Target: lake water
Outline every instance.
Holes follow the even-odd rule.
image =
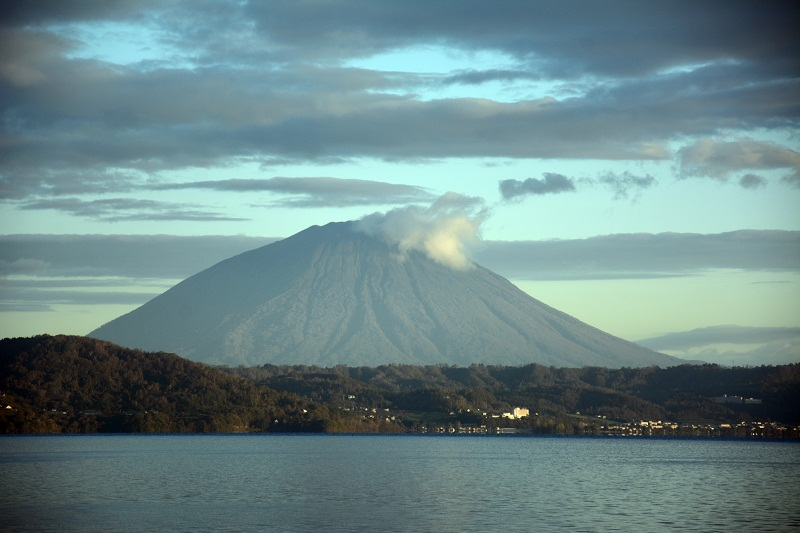
[[[106,435],[98,436],[30,436],[0,437],[0,530],[17,531],[449,531],[784,531],[800,529],[800,443],[765,441],[465,436],[285,435]]]

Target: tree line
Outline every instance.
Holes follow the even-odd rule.
[[[539,415],[538,420],[533,417],[510,424],[519,427],[543,425],[546,433],[551,426],[561,424],[584,425],[592,418],[621,421],[662,420],[716,424],[760,420],[800,425],[800,365],[725,368],[718,365],[683,365],[664,369],[656,367],[611,369],[598,367],[558,368],[534,364],[518,367],[474,364],[468,367],[445,365],[424,366],[398,365],[323,368],[303,365],[224,368],[227,372],[247,378],[254,382],[335,406],[355,406],[421,413],[452,413],[460,416],[459,421],[474,423],[482,420],[490,425],[509,424],[507,420],[493,421],[484,414],[500,414],[520,405]],[[760,403],[718,403],[715,399],[724,395],[759,399]]]

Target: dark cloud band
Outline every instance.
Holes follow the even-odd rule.
[[[275,204],[293,207],[316,207],[358,205],[395,204],[407,204],[417,202],[430,202],[434,197],[425,189],[417,186],[356,179],[341,179],[329,177],[314,177],[296,178],[276,177],[268,179],[236,179],[165,184],[152,186],[156,190],[204,189],[229,192],[269,192],[296,196],[288,199],[276,200]]]
[[[712,269],[766,270],[800,272],[800,231],[754,231],[748,230],[717,234],[619,234],[575,240],[503,242],[499,241],[485,242],[483,247],[475,251],[475,261],[512,279],[640,279],[694,275]]]
[[[729,269],[800,272],[800,231],[762,231],[748,230],[717,234],[620,234],[573,240],[543,241],[485,241],[472,247],[472,260],[511,279],[602,279],[667,277],[693,275],[709,269]],[[277,239],[234,236],[211,236],[189,237],[174,236],[76,235],[8,235],[0,237],[0,271],[4,276],[21,275],[36,277],[112,277],[182,279],[227,258],[272,242]]]

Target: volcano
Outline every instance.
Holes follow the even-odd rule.
[[[358,230],[352,221],[311,227],[292,236],[223,261],[187,279],[138,308],[98,328],[88,335],[132,348],[173,352],[195,361],[225,365],[299,364],[329,367],[341,364],[355,366],[452,364],[462,366],[478,363],[516,366],[533,363],[563,367],[595,366],[612,367],[674,366],[682,361],[653,351],[598,330],[529,296],[504,278],[476,264],[464,269],[450,268],[415,250],[400,251],[396,245]]]

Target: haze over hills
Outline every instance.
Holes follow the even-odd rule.
[[[502,277],[472,262],[453,263],[412,246],[406,246],[364,229],[357,221],[313,226],[293,236],[221,262],[189,278],[149,302],[91,332],[90,336],[130,347],[173,352],[199,362],[233,365],[287,364],[373,366],[390,363],[424,365],[445,363],[466,366],[475,363],[518,365],[535,363],[560,367],[594,366],[611,367],[673,366],[685,361],[658,353],[600,331],[529,296]]]

